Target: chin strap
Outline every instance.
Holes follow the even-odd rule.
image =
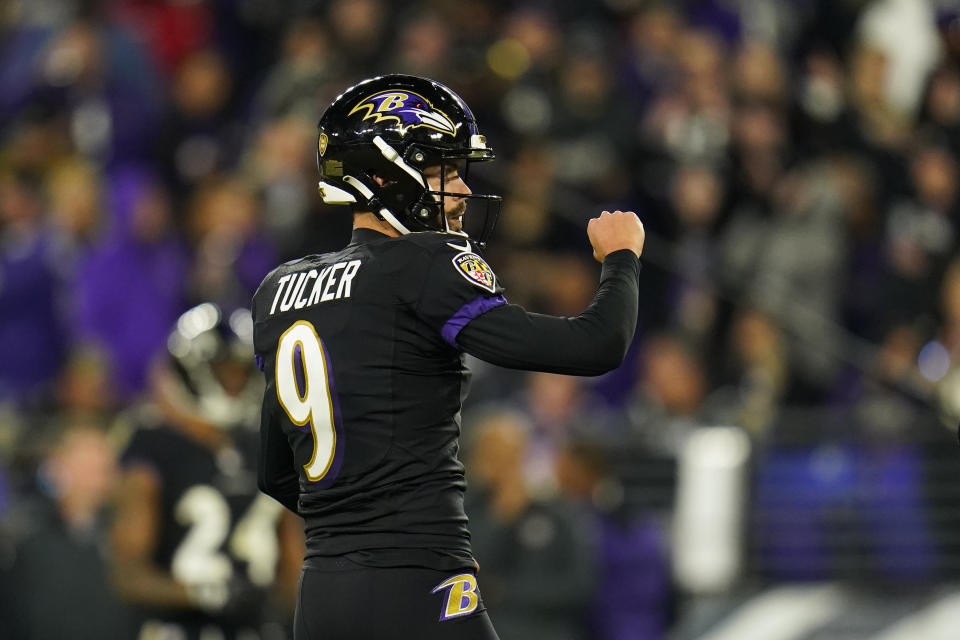
[[[384,220],[400,233],[403,235],[409,234],[410,230],[397,219],[388,209],[381,207],[377,213],[380,218]],[[359,192],[370,202],[374,200],[375,194],[365,185],[358,179],[353,176],[345,175],[342,180],[351,186]]]
[[[410,230],[403,225],[394,215],[385,208],[381,208],[379,211],[379,215],[399,232],[403,235],[409,234]]]

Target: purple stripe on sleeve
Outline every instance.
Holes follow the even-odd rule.
[[[490,297],[481,296],[465,304],[446,322],[441,331],[441,335],[446,342],[455,348],[459,348],[456,342],[456,338],[459,333],[471,320],[496,307],[506,304],[506,299],[501,295]]]

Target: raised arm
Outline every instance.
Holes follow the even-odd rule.
[[[605,212],[588,224],[588,235],[594,250],[594,257],[604,263],[600,283],[592,302],[582,314],[571,318],[550,316],[528,312],[518,305],[504,305],[494,308],[470,321],[457,335],[457,344],[468,353],[493,364],[511,368],[544,371],[572,375],[599,375],[619,366],[632,340],[636,326],[639,302],[638,282],[639,260],[645,237],[642,225],[633,212]]]

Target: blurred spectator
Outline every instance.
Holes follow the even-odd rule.
[[[711,411],[706,402],[710,387],[702,361],[681,338],[668,335],[659,335],[648,338],[643,345],[640,362],[641,375],[633,394],[625,408],[632,435],[650,453],[675,458],[689,435],[698,427],[710,423]]]
[[[904,114],[911,114],[917,109],[928,74],[934,66],[939,55],[939,43],[932,3],[909,0],[873,0],[863,13],[858,24],[859,36],[866,45],[877,50],[888,61],[883,86],[885,101],[892,108]]]
[[[883,296],[884,278],[882,267],[885,253],[881,205],[876,169],[856,156],[848,155],[843,157],[835,157],[830,168],[846,217],[848,244],[845,259],[845,274],[842,286],[844,294],[842,303],[845,326],[858,336],[874,341],[879,339],[887,327],[883,326],[882,317],[887,306]]]
[[[4,50],[5,63],[0,74],[0,82],[8,89],[0,100],[0,121],[5,121],[35,104],[52,109],[66,121],[72,143],[82,154],[106,163],[116,163],[145,158],[148,151],[148,140],[159,118],[160,88],[156,74],[136,42],[124,31],[108,24],[88,20],[75,22],[53,31],[19,31]]]
[[[502,246],[505,267],[501,271],[511,299],[530,307],[540,312],[562,315],[575,315],[589,304],[596,279],[595,266],[574,255],[552,254],[530,251],[507,251]]]
[[[5,124],[5,129],[0,140],[0,158],[5,168],[24,172],[39,181],[58,164],[72,153],[69,133],[55,108],[51,106],[32,104],[24,109],[22,113]]]
[[[68,423],[62,427],[41,467],[41,483],[44,493],[35,497],[19,516],[20,529],[12,565],[5,571],[0,571],[0,592],[4,595],[0,607],[4,612],[4,637],[13,640],[38,640],[70,637],[88,640],[131,637],[130,616],[111,590],[103,547],[103,510],[114,489],[116,478],[116,455],[102,428],[82,423]]]
[[[102,177],[96,165],[75,157],[66,159],[52,167],[48,174],[46,188],[49,204],[49,223],[56,240],[62,270],[67,277],[89,252],[91,246],[95,244],[102,229],[107,223],[105,212]]]
[[[600,438],[609,435],[616,438],[618,427],[592,394],[585,380],[581,378],[545,373],[533,372],[527,374],[523,392],[514,398],[515,407],[526,419],[530,429],[526,432],[524,474],[528,488],[538,495],[554,493],[557,487],[556,470],[556,460],[563,448],[570,439],[587,434]]]
[[[779,325],[770,315],[752,309],[742,309],[735,313],[730,330],[730,339],[724,359],[725,364],[723,378],[713,396],[712,401],[715,406],[715,415],[719,424],[740,426],[756,437],[761,437],[774,425],[788,388],[790,371],[785,338]]]
[[[822,393],[834,382],[839,369],[838,358],[842,273],[845,248],[843,203],[827,162],[801,167],[779,184],[777,196],[777,214],[763,243],[756,265],[757,271],[748,291],[751,303],[772,315],[780,324],[789,328],[797,338],[789,361],[796,373],[791,390],[801,402]]]
[[[91,345],[74,347],[61,371],[57,381],[56,408],[61,420],[70,423],[79,421],[110,425],[119,407],[119,398],[114,386],[115,379],[112,369],[112,361],[107,353]]]
[[[313,127],[319,119],[323,109],[335,96],[330,94],[334,83],[330,81],[341,73],[340,67],[343,63],[331,42],[331,38],[321,21],[315,20],[302,20],[290,25],[284,37],[281,57],[273,66],[264,79],[254,100],[254,113],[260,121],[295,115],[308,120]]]
[[[884,290],[898,301],[897,306],[888,308],[886,314],[889,323],[901,321],[934,311],[933,304],[948,261],[953,257],[958,243],[957,217],[960,213],[957,182],[960,172],[956,158],[945,147],[935,144],[918,144],[909,157],[910,195],[893,202],[888,210],[885,223],[886,251]]]
[[[578,189],[594,201],[607,202],[619,202],[624,198],[629,187],[624,159],[630,146],[621,143],[621,133],[634,118],[615,93],[613,79],[602,51],[591,51],[584,46],[579,53],[565,55],[558,78],[559,100],[556,104],[550,134],[550,147],[555,155],[565,160],[554,164],[557,183]],[[593,39],[603,41],[605,33],[580,33],[582,40],[589,42]],[[578,223],[582,224],[590,215],[584,210]],[[599,45],[591,45],[592,49],[600,49]]]
[[[59,372],[45,397],[45,402],[19,414],[3,415],[0,419],[0,460],[8,474],[6,478],[13,503],[29,498],[43,486],[38,485],[45,458],[50,454],[51,442],[56,440],[65,426],[80,425],[110,425],[115,418],[119,403],[112,375],[112,365],[108,354],[92,345],[72,345]]]
[[[590,532],[568,503],[554,500],[538,502],[528,492],[525,479],[526,427],[518,416],[505,412],[496,412],[475,422],[470,440],[468,473],[472,483],[467,510],[471,523],[474,552],[480,567],[478,577],[481,594],[493,620],[503,637],[561,640],[587,639],[587,604],[592,600],[595,584],[595,566]]]
[[[677,43],[683,27],[683,20],[680,14],[666,3],[651,3],[636,12],[630,19],[627,34],[627,47],[625,63],[626,85],[632,102],[643,108],[648,107],[648,102],[657,92],[674,88],[678,78],[678,64],[675,54]]]
[[[451,56],[451,32],[440,14],[428,11],[423,13],[413,12],[403,16],[395,51],[396,71],[435,79],[445,84],[454,81],[454,77],[449,72],[447,61]]]
[[[163,347],[168,330],[185,302],[185,279],[187,267],[183,243],[174,233],[169,194],[150,176],[138,171],[126,171],[115,175],[112,187],[112,219],[108,233],[79,268],[76,278],[76,301],[78,332],[83,339],[95,341],[109,353],[113,363],[113,381],[121,396],[128,397],[144,389],[148,367]]]
[[[110,10],[113,18],[122,24],[128,25],[148,47],[155,64],[167,74],[171,74],[187,56],[210,42],[214,26],[210,3],[138,0],[123,0],[112,3]]]
[[[668,87],[647,112],[644,130],[655,147],[663,150],[671,157],[679,161],[714,161],[723,157],[730,138],[730,98],[726,90],[726,63],[722,43],[709,32],[688,30],[679,34],[675,49],[680,72],[681,83],[675,87]]]
[[[190,295],[194,301],[211,301],[225,309],[248,308],[254,291],[264,277],[276,264],[275,252],[264,236],[261,227],[261,208],[255,193],[237,177],[218,177],[206,183],[194,193],[189,204],[187,225],[194,256],[190,281]]]
[[[782,106],[787,98],[786,71],[776,49],[771,45],[761,41],[745,41],[734,55],[732,74],[732,90],[736,99],[745,102],[757,102]]]
[[[12,491],[8,477],[7,466],[7,460],[10,454],[9,450],[10,446],[7,440],[13,437],[5,433],[0,435],[0,440],[3,440],[2,452],[0,452],[0,572],[6,564],[7,554],[9,551],[9,543],[4,534],[6,533],[2,524],[6,521],[7,511],[11,504],[12,500]],[[9,424],[6,428],[10,428]]]
[[[492,43],[487,52],[487,65],[492,74],[506,84],[500,102],[500,115],[507,129],[523,136],[540,138],[546,134],[555,121],[555,106],[551,99],[554,93],[554,74],[561,60],[561,30],[554,17],[547,12],[534,6],[524,6],[505,16],[499,39]],[[505,146],[508,153],[514,148],[508,139]]]
[[[264,123],[255,142],[251,146],[243,160],[242,174],[248,185],[256,189],[263,203],[264,216],[263,225],[273,245],[283,257],[293,257],[318,252],[320,247],[306,245],[307,239],[302,231],[310,222],[311,214],[316,214],[316,181],[313,176],[316,162],[316,140],[315,123],[305,119],[304,114],[292,113],[286,116]]]
[[[60,307],[60,297],[63,293],[51,235],[44,225],[42,192],[35,179],[22,172],[6,171],[0,173],[0,289],[0,350],[5,355],[0,361],[0,399],[24,402],[53,379],[62,363],[67,344],[67,338]]]
[[[589,440],[575,440],[566,445],[557,460],[557,473],[561,494],[581,507],[580,521],[593,529],[598,578],[591,614],[592,637],[596,640],[658,640],[665,638],[671,619],[671,584],[666,535],[661,524],[649,515],[633,515],[623,504],[623,486],[610,475],[604,451]]]
[[[850,58],[849,87],[851,103],[855,113],[859,133],[873,153],[896,152],[908,141],[910,130],[910,121],[906,114],[892,105],[887,94],[887,88],[890,60],[884,52],[863,42]]]
[[[513,161],[514,171],[507,176],[505,200],[503,206],[502,221],[498,222],[498,238],[511,246],[522,248],[550,243],[554,235],[567,236],[564,228],[557,229],[559,222],[552,217],[553,204],[556,197],[555,164],[551,154],[541,145],[527,144],[519,149]]]
[[[326,19],[339,50],[350,55],[349,67],[351,73],[357,80],[381,73],[378,62],[389,48],[391,34],[387,28],[391,21],[392,14],[388,5],[381,0],[333,0],[327,5]]]
[[[186,199],[193,188],[222,171],[233,168],[240,156],[243,130],[237,118],[233,89],[233,73],[221,55],[214,49],[201,49],[186,55],[177,68],[171,84],[171,102],[156,136],[155,162],[163,169],[167,183],[172,189],[174,202],[179,205]]]
[[[500,67],[492,64],[494,72],[505,72],[508,78],[516,77],[524,73],[530,73],[536,76],[546,76],[561,62],[561,45],[562,29],[555,16],[544,9],[533,4],[522,5],[508,16],[502,27],[502,32],[512,43],[508,45],[515,54],[512,59],[518,66]],[[520,46],[516,50],[513,43]],[[515,75],[510,72],[521,71]]]
[[[960,259],[954,258],[946,272],[940,293],[940,325],[938,335],[919,350],[918,368],[920,373],[927,382],[935,385],[936,393],[946,426],[953,431],[960,418]]]
[[[926,91],[919,118],[919,122],[923,128],[929,130],[948,145],[955,156],[960,149],[960,100],[960,71],[952,64],[941,64],[931,75]]]
[[[860,378],[853,407],[856,423],[873,442],[898,444],[909,440],[909,434],[921,433],[930,426],[930,413],[924,410],[922,399],[930,394],[932,381],[939,366],[942,373],[950,358],[938,363],[938,357],[946,356],[945,352],[938,352],[939,343],[933,342],[922,357],[923,339],[916,326],[902,324],[891,327],[884,337],[870,371]]]
[[[794,88],[793,127],[792,138],[802,155],[827,153],[839,147],[850,148],[860,143],[846,84],[847,80],[841,58],[828,50],[815,49],[806,54]]]
[[[724,187],[717,171],[707,165],[689,165],[679,167],[673,178],[670,192],[672,215],[678,228],[675,233],[673,299],[668,302],[672,323],[685,333],[706,346],[715,330],[719,310],[714,280],[719,261],[714,233],[724,201]]]

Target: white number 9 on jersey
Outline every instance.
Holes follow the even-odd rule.
[[[325,347],[312,324],[306,321],[298,321],[285,331],[279,340],[276,358],[276,384],[278,400],[291,421],[298,426],[309,424],[313,436],[314,446],[312,457],[304,467],[308,480],[315,482],[324,479],[330,471],[336,456],[338,436],[336,426],[333,400],[330,390],[328,364]]]

